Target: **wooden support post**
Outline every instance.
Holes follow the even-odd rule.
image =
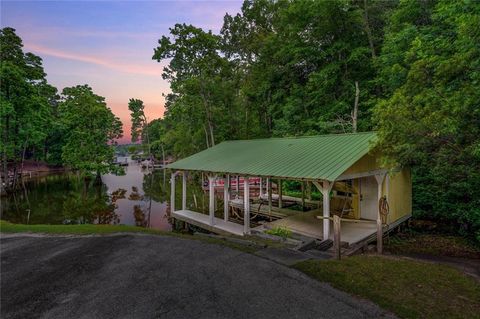
[[[259,197],[261,198],[263,194],[263,180],[264,179],[260,178],[259,191]]]
[[[182,177],[182,210],[186,210],[187,208],[186,204],[187,194],[187,173],[188,172],[184,171]]]
[[[302,211],[306,210],[305,209],[305,183],[303,180],[301,183],[301,189],[302,195],[301,194],[302,198],[301,196],[302,202]]]
[[[272,186],[271,179],[269,178],[267,178],[267,182],[268,200],[268,211],[271,221],[272,205]]]
[[[250,195],[249,183],[249,179],[248,177],[244,177],[244,234],[250,234],[250,203],[249,199]]]
[[[311,187],[312,185],[310,181],[305,182],[307,183],[307,199],[311,201],[312,199],[312,187]]]
[[[170,205],[171,213],[175,212],[175,179],[178,172],[173,172],[171,176],[171,192]]]
[[[215,190],[214,186],[215,178],[214,176],[210,176],[208,177],[209,183],[209,222],[212,227],[214,225],[215,201],[214,195]]]
[[[335,259],[340,260],[341,258],[341,224],[340,218],[338,215],[334,215],[333,218],[333,226],[334,232],[333,239],[334,237],[333,243]]]
[[[378,174],[374,176],[376,180],[378,185],[377,206],[377,253],[382,255],[383,251],[383,227],[381,215],[380,211],[379,202],[382,196],[382,191],[383,183],[385,176],[385,174]]]
[[[229,210],[230,192],[230,175],[227,174],[224,179],[224,221],[228,221],[229,214]]]
[[[283,203],[282,195],[283,197],[283,185],[282,180],[278,180],[278,186],[277,184],[278,190],[278,207],[281,208],[282,208],[283,204],[282,201]]]
[[[331,183],[328,181],[323,181],[322,189],[323,199],[323,218],[324,216],[323,225],[323,240],[325,240],[329,239],[330,231],[330,222],[328,218],[330,217],[330,196],[329,196],[331,188],[333,183]]]

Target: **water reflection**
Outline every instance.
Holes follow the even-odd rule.
[[[168,219],[168,210],[169,186],[167,174],[162,170],[150,171],[144,170],[134,161],[127,159],[130,165],[125,168],[125,174],[121,176],[110,174],[102,176],[102,185],[95,184],[93,180],[85,180],[74,174],[49,175],[25,182],[25,187],[20,191],[7,197],[2,198],[1,218],[15,223],[46,224],[70,224],[87,223],[135,225],[143,227],[151,227],[166,230],[171,228]]]

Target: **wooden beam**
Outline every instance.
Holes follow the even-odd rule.
[[[301,183],[301,190],[302,196],[301,194],[302,205],[301,203],[302,207],[302,211],[306,210],[305,209],[305,183],[303,180]]]
[[[346,218],[340,218],[340,221],[343,222],[360,223],[368,223],[370,224],[374,222],[370,220],[353,219],[347,218]],[[330,217],[316,216],[317,219],[322,219],[320,220],[327,219],[333,221],[333,217]]]
[[[185,210],[187,209],[186,203],[187,195],[187,172],[185,171],[183,171],[182,178],[182,209]]]
[[[244,177],[244,234],[250,234],[250,203],[249,198],[250,196],[249,179],[248,177]]]
[[[270,221],[271,220],[272,208],[272,186],[271,179],[269,178],[267,178],[267,182],[268,200],[268,213],[270,217]]]
[[[208,176],[209,184],[209,222],[212,227],[214,224],[215,202],[215,197],[214,199],[215,191],[214,184],[215,180],[215,176]]]
[[[373,170],[359,173],[345,174],[342,175],[337,178],[336,177],[336,181],[347,180],[360,178],[364,177],[373,176],[380,174],[385,174],[389,171],[386,169],[376,169],[378,170]]]
[[[312,181],[312,184],[315,185],[318,190],[323,194],[323,185],[318,181]]]
[[[178,173],[179,172],[175,172],[171,174],[171,190],[170,207],[170,208],[172,214],[175,210],[175,182],[176,176]]]
[[[341,229],[340,218],[338,215],[334,215],[333,218],[333,224],[334,234],[333,239],[334,237],[333,243],[335,259],[340,260],[341,258]]]
[[[278,180],[278,207],[281,208],[282,208],[283,204],[282,202],[283,190],[283,182],[282,180]]]
[[[230,192],[230,175],[227,174],[224,179],[224,221],[228,221],[229,214],[229,210]]]
[[[378,187],[377,188],[377,242],[377,253],[382,254],[383,252],[383,227],[381,215],[380,210],[379,202],[382,196],[382,189],[383,183],[386,173],[382,173],[384,174],[379,174],[375,175],[375,178],[377,182]]]
[[[312,199],[312,189],[311,185],[312,185],[310,181],[305,182],[307,183],[307,198],[310,202]]]
[[[260,199],[261,198],[263,194],[263,180],[260,176],[259,194]]]
[[[322,193],[323,195],[323,216],[326,217],[330,217],[330,199],[329,194],[331,189],[333,185],[333,183],[327,181],[323,181]],[[328,219],[324,219],[323,222],[323,239],[325,240],[329,239],[330,231],[330,222]]]

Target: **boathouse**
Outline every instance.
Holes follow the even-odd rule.
[[[372,132],[324,135],[318,136],[226,141],[186,158],[177,161],[166,166],[173,171],[171,179],[171,217],[220,234],[228,233],[242,236],[252,231],[251,218],[259,214],[267,217],[260,228],[286,227],[298,234],[322,240],[332,238],[332,216],[336,215],[341,217],[342,242],[350,244],[356,243],[378,234],[378,229],[386,230],[406,220],[411,216],[412,206],[411,202],[412,194],[410,170],[406,168],[385,169],[380,162],[381,150],[373,149],[377,135]],[[187,175],[189,171],[203,172],[208,177],[209,201],[209,215],[187,209]],[[302,198],[286,196],[282,193],[282,183],[286,180],[301,182],[302,188]],[[175,185],[177,176],[183,176],[182,199],[182,207],[175,207]],[[223,214],[218,212],[215,216],[215,192],[223,194]],[[321,192],[321,197],[315,200],[305,195],[306,189],[315,187]],[[257,193],[252,196],[251,188],[251,179],[260,180]],[[288,203],[298,206],[309,206],[310,210],[301,210],[289,209]],[[232,216],[234,212],[239,212],[242,222]],[[222,182],[222,190],[218,190],[218,181]]]

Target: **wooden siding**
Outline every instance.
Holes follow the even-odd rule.
[[[412,182],[410,170],[409,168],[403,168],[402,170],[389,173],[384,180],[382,191],[382,196],[386,194],[390,209],[390,213],[388,219],[388,223],[392,223],[399,219],[412,213]],[[381,169],[380,157],[380,153],[378,152],[372,154],[368,154],[364,156],[343,173],[342,175],[358,174],[377,170]],[[360,218],[359,199],[357,195],[353,200],[354,212],[354,218]],[[359,179],[354,179],[354,188],[358,188]]]
[[[342,175],[345,175],[361,173],[376,170],[381,169],[380,162],[379,158],[380,158],[378,151],[377,153],[373,154],[367,154],[365,155],[359,160],[347,169]]]
[[[389,224],[397,220],[412,213],[412,182],[411,173],[409,168],[403,168],[401,171],[391,174],[387,177],[388,185],[384,182],[383,194],[387,194],[387,198],[390,208],[390,212],[388,220]]]

